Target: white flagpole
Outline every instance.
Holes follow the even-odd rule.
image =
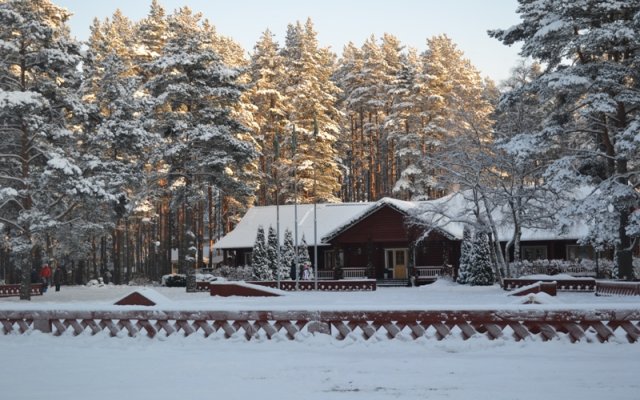
[[[317,226],[317,203],[316,188],[317,184],[316,175],[316,166],[315,164],[313,169],[314,181],[313,193],[314,199],[314,290],[318,291],[318,249]],[[318,147],[317,146],[317,140],[318,128],[317,119],[314,114],[314,146]],[[313,150],[317,151],[317,148]]]
[[[296,154],[297,139],[296,136],[295,125],[293,125],[292,140],[292,146],[293,154],[292,161],[293,159],[294,182],[294,231],[295,241],[294,246],[295,250],[294,252],[295,274],[295,286],[296,290],[299,290],[299,274],[298,243],[298,214],[297,187],[297,177]]]
[[[277,288],[280,289],[281,287],[280,277],[281,265],[281,256],[280,233],[280,221],[279,198],[279,191],[278,170],[277,165],[274,165],[275,174],[276,192],[276,242],[277,250],[276,257],[276,272]],[[275,160],[277,161],[279,157],[279,144],[278,133],[276,129],[274,140]]]

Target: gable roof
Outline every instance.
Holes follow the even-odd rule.
[[[389,207],[405,215],[409,215],[409,211],[417,206],[419,202],[411,202],[385,197],[374,203],[368,203],[371,205],[356,216],[355,214],[350,221],[347,221],[332,231],[326,234],[322,239],[323,242],[328,242],[368,217],[379,210],[384,207]]]

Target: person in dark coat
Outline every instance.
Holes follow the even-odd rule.
[[[33,284],[38,283],[40,282],[40,278],[39,273],[36,268],[33,268],[31,274],[31,283]]]
[[[53,282],[55,286],[55,291],[58,292],[60,291],[60,287],[62,283],[63,279],[63,271],[62,269],[59,265],[55,270],[54,274],[53,275]]]

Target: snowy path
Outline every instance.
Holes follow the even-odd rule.
[[[317,337],[300,342],[239,342],[175,337],[161,341],[144,339],[115,339],[103,337],[59,338],[38,334],[27,336],[0,337],[0,385],[4,398],[14,400],[86,398],[101,400],[145,398],[163,400],[182,398],[221,399],[367,399],[449,399],[536,400],[541,398],[560,399],[598,399],[637,400],[640,387],[637,372],[640,346],[624,344],[511,343],[496,341],[403,342],[399,341],[368,343],[350,341],[336,342]]]

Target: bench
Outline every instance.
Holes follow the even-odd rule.
[[[20,292],[21,284],[6,284],[4,285],[0,285],[0,297],[5,297],[20,296]],[[43,295],[42,287],[44,286],[40,283],[32,283],[30,292],[31,296]]]

